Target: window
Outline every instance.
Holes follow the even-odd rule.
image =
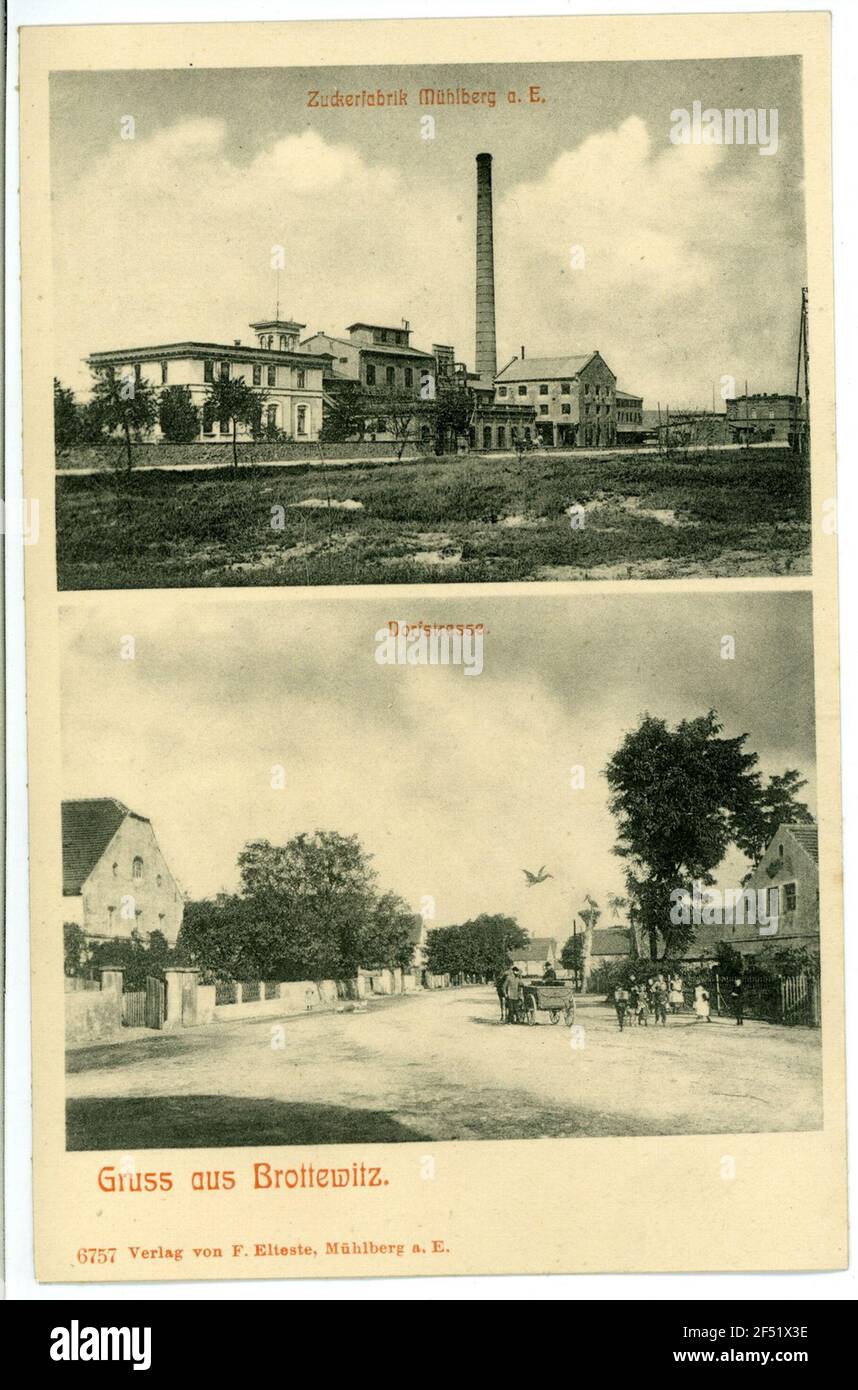
[[[797,899],[797,885],[793,882],[784,885],[785,911],[795,911]]]
[[[262,378],[262,369],[260,365],[253,365],[253,376],[252,378],[254,386],[260,386]]]
[[[114,878],[118,876],[118,863],[114,862],[112,866],[112,874]]]
[[[220,381],[228,381],[230,377],[230,364],[227,360],[220,363]]]
[[[767,889],[767,915],[770,919],[779,916],[780,889],[776,886]]]
[[[571,384],[568,382],[562,382],[561,385],[561,394],[571,394]]]
[[[491,427],[486,426],[483,431],[483,447],[489,450],[492,446],[492,436]]]
[[[376,371],[375,366],[371,364],[367,364],[366,369],[366,384],[369,386],[374,386],[376,382]]]
[[[395,368],[389,365],[386,369],[386,381],[388,386],[395,386]]]
[[[528,388],[526,384],[523,384],[518,386],[518,396],[526,396],[528,392]]]
[[[507,397],[507,386],[499,386],[498,389],[498,396],[503,398]]]
[[[168,379],[168,363],[165,361],[161,361],[161,384],[166,386]]]
[[[299,389],[305,387],[306,376],[305,369],[301,368],[296,370],[296,385]]]
[[[107,906],[108,932],[111,936],[113,934],[115,906]]]
[[[571,405],[567,403],[563,403],[561,407],[561,413],[564,415],[571,415]]]
[[[548,395],[548,384],[542,383],[539,387],[539,395]]]
[[[505,447],[506,440],[504,427],[499,426],[497,429],[497,444],[499,448]]]
[[[549,415],[549,406],[540,404],[539,409],[539,413],[542,415]]]
[[[279,342],[280,350],[284,351],[288,350],[289,344],[286,335],[280,335]]]
[[[219,424],[219,430],[222,435],[226,435],[230,433],[230,421],[228,417],[221,417]]]
[[[589,397],[590,393],[590,385],[585,383],[584,390],[585,397]]]
[[[206,360],[204,363],[204,381],[210,383],[214,382],[214,363],[210,360]]]
[[[407,366],[404,370],[404,382],[406,387],[412,387],[413,383],[413,369]]]
[[[144,868],[143,859],[139,856],[135,856],[132,863],[132,875],[135,880],[142,880]]]
[[[135,384],[139,385],[141,381],[141,375],[142,375],[140,363],[134,363],[134,376]]]
[[[780,859],[784,859],[784,847],[781,842],[778,847],[778,854]]]
[[[306,435],[306,425],[307,407],[302,405],[297,408],[297,433],[300,437]]]
[[[275,429],[277,426],[277,406],[271,403],[267,408],[267,422],[269,429]]]
[[[276,367],[270,365],[267,369],[267,386],[276,386]]]

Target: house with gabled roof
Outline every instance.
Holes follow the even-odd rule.
[[[90,941],[128,938],[135,932],[145,940],[154,932],[161,932],[171,946],[176,942],[183,916],[185,898],[160,849],[150,819],[134,812],[117,799],[108,797],[65,801],[62,806],[63,923],[76,923]]]
[[[535,429],[542,444],[558,447],[580,446],[593,447],[615,445],[617,437],[616,376],[596,349],[590,353],[528,358],[522,348],[522,355],[513,359],[495,377],[495,398],[497,402],[532,406],[536,412]]]
[[[557,943],[553,938],[531,938],[524,945],[513,947],[511,964],[517,966],[524,975],[542,975],[546,962],[556,969],[558,956]]]
[[[778,828],[744,886],[766,896],[766,921],[761,924],[734,924],[724,929],[724,937],[743,955],[753,955],[765,948],[803,948],[818,954],[820,930],[819,895],[818,830],[816,823],[783,823]]]

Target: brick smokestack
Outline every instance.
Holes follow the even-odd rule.
[[[476,323],[475,368],[481,378],[493,379],[497,369],[496,346],[492,198],[492,155],[482,152],[477,157],[476,286]]]

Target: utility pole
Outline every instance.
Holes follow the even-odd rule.
[[[800,321],[797,354],[795,388],[793,407],[793,450],[803,455],[809,452],[809,354],[808,331],[808,288],[802,287]],[[802,369],[804,377],[804,419],[801,410],[801,385]]]

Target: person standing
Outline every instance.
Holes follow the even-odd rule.
[[[704,1019],[708,1022],[711,1022],[709,994],[702,984],[695,985],[694,998],[694,1010],[697,1017],[698,1021]]]
[[[734,979],[731,991],[731,997],[736,1018],[737,1026],[743,1026],[744,998],[744,985],[742,976],[740,975]]]
[[[671,1013],[675,1014],[684,1005],[683,982],[681,977],[676,973],[670,980],[669,1002]]]
[[[614,1002],[620,1031],[624,1030],[625,1018],[629,1003],[629,993],[621,983],[614,989]]]
[[[668,1011],[667,994],[667,987],[666,982],[662,976],[658,976],[655,982],[653,990],[653,1003],[656,1023],[660,1023],[664,1026],[666,1026],[667,1015]]]

